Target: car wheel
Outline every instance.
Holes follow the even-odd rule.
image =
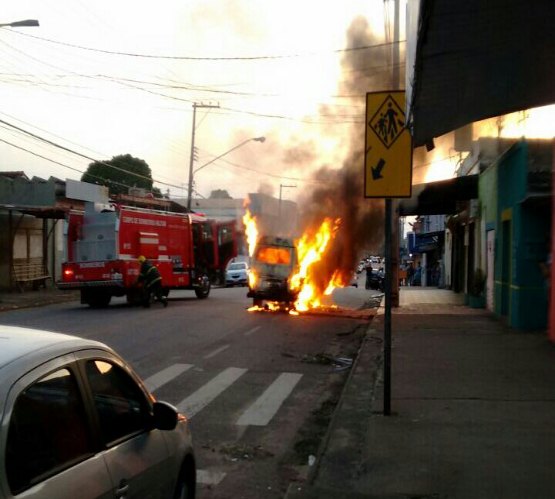
[[[177,485],[175,494],[174,498],[177,499],[188,499],[191,497],[189,493],[189,489],[188,485],[186,481],[181,479],[179,483]]]
[[[88,298],[88,303],[91,308],[104,308],[108,306],[111,300],[111,294],[104,292],[91,292]]]
[[[194,467],[190,466],[190,460],[188,465],[186,460],[180,472],[174,495],[174,499],[194,499],[196,494],[195,491],[195,486],[196,480]]]

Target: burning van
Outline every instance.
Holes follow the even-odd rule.
[[[297,271],[298,267],[297,250],[292,240],[278,237],[264,236],[258,240],[251,259],[251,265],[249,273],[249,290],[247,296],[252,297],[254,306],[261,306],[264,300],[292,304],[296,299],[298,292],[292,290],[290,279]]]

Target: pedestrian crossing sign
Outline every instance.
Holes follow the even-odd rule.
[[[405,91],[392,91],[388,92],[370,92],[366,94],[365,173],[365,198],[402,198],[411,196],[412,178],[412,138],[406,126],[405,107]]]

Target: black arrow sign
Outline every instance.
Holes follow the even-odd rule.
[[[382,174],[381,173],[385,165],[385,161],[382,157],[380,159],[376,166],[371,168],[372,170],[372,176],[373,180],[377,180],[383,178]]]

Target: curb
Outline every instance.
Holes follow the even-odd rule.
[[[4,302],[0,301],[0,313],[22,309],[39,307],[75,301],[80,300],[78,295],[68,293],[67,295],[63,295],[59,294],[51,296],[36,296],[32,295],[26,296],[21,296],[14,300],[8,300]]]
[[[328,447],[332,433],[335,430],[337,421],[340,417],[341,410],[344,404],[349,385],[355,375],[362,357],[361,353],[367,344],[371,342],[371,336],[377,332],[371,320],[367,327],[354,361],[340,395],[339,400],[334,410],[324,436],[321,441],[316,455],[316,461],[309,469],[307,478],[305,482],[301,484],[295,482],[291,482],[283,499],[293,499],[310,498],[314,497],[315,482],[322,463],[322,459]],[[379,376],[376,376],[372,390],[374,392],[375,385],[379,380]]]

